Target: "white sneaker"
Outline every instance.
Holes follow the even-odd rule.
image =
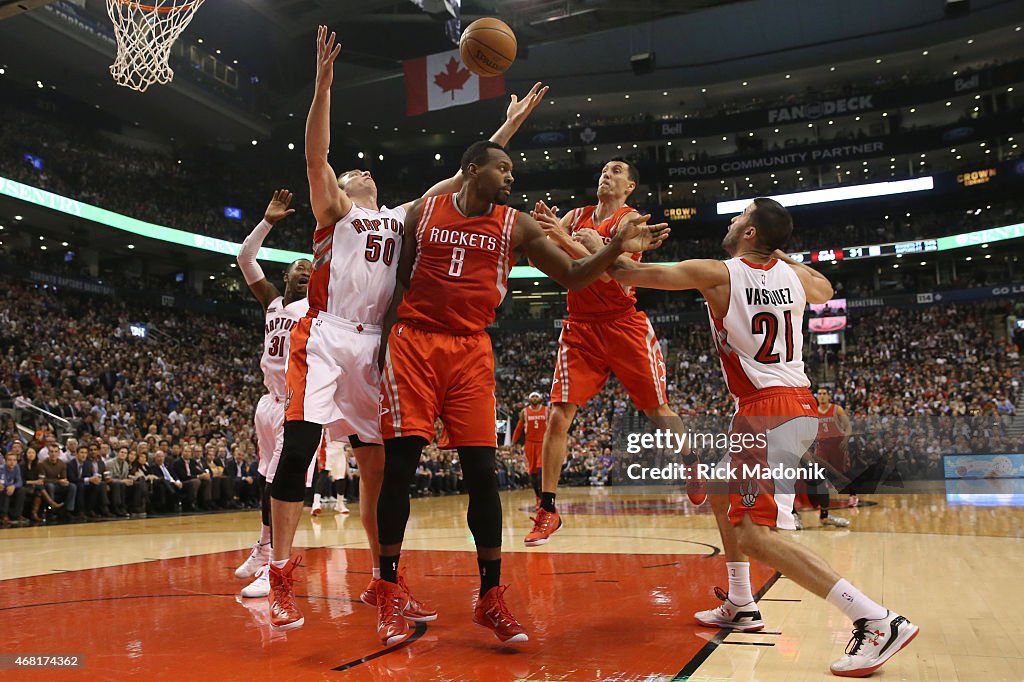
[[[315,517],[319,516],[322,512],[322,503],[320,498],[317,494],[314,499],[311,509],[311,515]]]
[[[751,602],[744,605],[737,605],[727,599],[721,605],[716,608],[695,613],[694,617],[699,623],[708,627],[732,629],[741,632],[757,631],[764,629],[764,622],[755,602]]]
[[[262,544],[257,542],[253,547],[250,555],[244,563],[235,570],[235,577],[242,579],[252,577],[260,567],[266,565],[270,558],[270,543]]]
[[[796,530],[803,530],[803,526],[798,512],[794,511],[793,515],[795,527]]]
[[[831,516],[821,519],[821,526],[831,526],[839,528],[845,528],[850,526],[850,521],[846,518]]]
[[[251,583],[241,590],[241,596],[247,598],[254,598],[267,597],[270,593],[269,568],[269,564],[264,564],[255,572],[255,579]]]
[[[336,504],[336,511],[341,514],[349,514],[350,510],[347,506],[343,498],[338,498]]]
[[[888,610],[885,618],[874,620],[860,619],[854,623],[853,635],[846,649],[846,655],[831,664],[830,669],[833,675],[847,677],[864,677],[872,673],[894,655],[905,647],[919,633],[919,628],[904,617]]]

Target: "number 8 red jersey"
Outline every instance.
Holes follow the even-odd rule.
[[[802,283],[794,270],[784,262],[774,259],[765,264],[756,264],[741,258],[733,258],[725,262],[730,274],[730,298],[728,311],[724,319],[716,319],[711,313],[711,321],[724,375],[730,391],[737,398],[743,398],[759,390],[774,387],[808,387],[810,383],[804,372],[802,357],[803,336],[802,327],[806,298]]]
[[[407,238],[415,238],[417,246],[409,290],[398,310],[399,319],[425,330],[456,334],[468,334],[481,332],[494,321],[497,307],[501,304],[507,291],[507,279],[514,261],[512,250],[512,237],[518,211],[507,206],[492,204],[488,213],[481,216],[465,217],[456,206],[453,193],[426,199],[415,232],[407,231]]]

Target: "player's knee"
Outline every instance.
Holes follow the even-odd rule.
[[[575,414],[575,410],[563,404],[556,404],[551,406],[548,417],[547,429],[549,434],[554,433],[561,435],[567,435],[569,429]]]
[[[271,491],[271,497],[286,502],[300,502],[304,499],[306,473],[320,443],[322,435],[322,426],[313,423],[302,421],[288,421],[284,428],[284,443]]]

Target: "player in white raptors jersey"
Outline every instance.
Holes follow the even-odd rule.
[[[781,250],[792,234],[792,219],[787,210],[773,199],[757,198],[731,222],[723,243],[730,260],[687,260],[667,267],[619,258],[613,277],[627,285],[667,290],[697,289],[705,296],[725,378],[738,406],[730,430],[730,442],[742,443],[716,471],[732,473],[728,495],[711,494],[728,564],[729,592],[720,607],[696,614],[697,621],[712,627],[750,631],[764,628],[750,588],[748,556],[755,557],[843,611],[854,622],[854,634],[844,656],[831,664],[832,673],[839,676],[861,677],[870,674],[915,637],[919,629],[905,618],[878,605],[834,571],[819,555],[771,530],[793,528],[793,483],[773,479],[766,470],[780,465],[794,471],[817,436],[817,410],[802,363],[802,320],[805,303],[824,303],[831,299],[834,289],[823,275],[788,258]]]
[[[256,576],[256,580],[241,591],[243,597],[265,597],[269,592],[269,567],[271,537],[269,487],[274,479],[282,447],[286,390],[286,372],[291,330],[307,313],[310,306],[306,297],[312,263],[307,259],[296,260],[286,270],[284,276],[285,289],[283,297],[276,286],[268,281],[255,257],[275,223],[295,212],[289,206],[294,196],[284,188],[275,192],[261,221],[244,241],[236,260],[250,289],[265,310],[265,340],[260,364],[267,392],[257,405],[254,421],[257,438],[258,471],[262,518],[262,531],[248,558],[235,572],[236,577],[245,578]],[[307,470],[307,486],[313,471]]]
[[[294,603],[292,573],[300,558],[291,556],[291,546],[301,509],[302,492],[301,475],[315,453],[321,427],[328,429],[332,438],[347,436],[356,456],[360,474],[360,513],[374,563],[373,577],[361,600],[375,607],[379,572],[379,550],[376,510],[384,469],[384,452],[378,423],[380,374],[377,359],[382,323],[393,296],[406,214],[411,202],[392,208],[378,206],[376,185],[369,171],[351,170],[338,176],[327,161],[330,142],[330,89],[333,79],[333,63],[342,48],[322,25],[317,34],[317,67],[314,95],[307,121],[305,146],[311,205],[318,224],[313,237],[313,266],[309,286],[310,313],[294,328],[288,372],[285,436],[280,468],[272,490],[273,531],[274,539],[270,577],[273,593],[271,621],[276,628],[300,627],[304,619]],[[505,122],[491,139],[504,146],[548,90],[538,82],[521,101],[513,94]],[[429,621],[437,615],[411,597],[403,615],[412,620]],[[431,188],[425,196],[456,192],[461,186],[461,172]]]

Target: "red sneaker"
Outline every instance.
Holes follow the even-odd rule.
[[[269,577],[271,589],[271,604],[270,609],[272,626],[278,630],[297,628],[303,625],[304,619],[294,602],[293,573],[299,564],[300,556],[296,555],[283,568],[278,568],[271,563],[270,566]]]
[[[483,597],[478,599],[475,605],[473,619],[474,623],[490,629],[501,642],[525,642],[529,639],[525,630],[522,626],[509,611],[503,599],[503,595],[509,586],[497,586],[490,589]]]
[[[375,607],[377,606],[376,593],[377,585],[381,578],[371,578],[371,580],[367,587],[360,596],[360,599],[364,604]]]
[[[561,528],[562,524],[560,516],[557,512],[549,512],[543,509],[539,509],[536,517],[530,517],[534,522],[534,526],[530,533],[525,537],[524,544],[527,546],[539,546],[547,543],[551,535]]]
[[[437,611],[427,607],[412,595],[405,581],[404,577],[400,575],[398,578],[398,584],[405,592],[409,602],[402,612],[403,616],[408,620],[415,622],[428,622],[436,620],[438,616]]]
[[[403,614],[406,619],[416,622],[429,622],[437,619],[437,612],[427,607],[414,597],[409,590],[403,576],[399,576],[398,585],[405,590],[409,600],[408,604],[403,610]],[[380,582],[380,578],[373,578],[368,586],[359,599],[367,605],[377,607],[376,585]]]
[[[376,589],[376,597],[378,612],[377,634],[385,645],[389,646],[401,642],[411,634],[408,622],[402,613],[409,603],[408,594],[398,584],[378,579]]]

